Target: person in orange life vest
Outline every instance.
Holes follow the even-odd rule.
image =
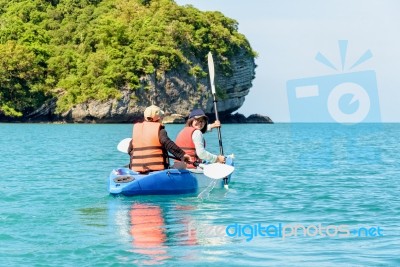
[[[185,152],[195,159],[195,161],[201,162],[201,160],[208,161],[212,163],[225,163],[225,157],[222,155],[215,155],[209,152],[205,148],[205,141],[203,135],[207,130],[211,132],[212,128],[220,127],[220,121],[216,121],[212,124],[208,125],[208,118],[205,114],[203,110],[199,109],[194,109],[190,114],[184,129],[179,133],[176,140],[176,144],[182,148]],[[187,168],[196,168],[191,163]]]
[[[169,168],[169,163],[168,152],[185,162],[190,161],[191,157],[187,154],[171,140],[168,136],[164,126],[161,123],[164,113],[158,106],[152,105],[145,109],[144,114],[144,122],[135,123],[133,127],[132,140],[129,146],[128,151],[131,158],[129,167],[133,170],[142,173],[146,173],[152,171],[163,170]]]

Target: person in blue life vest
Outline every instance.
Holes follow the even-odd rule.
[[[135,123],[133,127],[132,140],[129,146],[128,151],[130,158],[129,168],[140,173],[145,173],[153,171],[163,170],[169,168],[169,162],[168,151],[174,156],[182,161],[188,162],[192,158],[187,154],[169,138],[165,129],[161,121],[163,117],[164,113],[160,108],[154,105],[151,105],[144,110],[144,121],[142,122]]]
[[[222,126],[221,125],[220,121],[216,120],[213,124],[208,125],[208,118],[202,109],[194,109],[190,114],[184,128],[178,135],[175,143],[184,150],[186,154],[190,155],[196,162],[207,161],[211,163],[225,163],[225,157],[222,155],[215,155],[209,152],[205,149],[206,145],[203,135],[206,131],[210,131],[214,128]],[[194,164],[188,164],[187,168],[195,168]]]

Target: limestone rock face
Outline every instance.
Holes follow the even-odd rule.
[[[201,108],[212,117],[214,113],[213,101],[210,86],[207,63],[197,59],[193,59],[203,70],[207,74],[199,78],[189,74],[187,65],[161,74],[156,74],[142,77],[140,89],[132,90],[121,88],[121,98],[104,101],[93,100],[77,105],[65,113],[56,115],[54,101],[49,105],[41,108],[29,115],[28,119],[34,121],[59,121],[85,123],[114,123],[135,122],[143,119],[143,112],[146,107],[152,104],[158,105],[168,115],[174,114],[186,118],[193,108]],[[215,83],[218,93],[223,97],[217,97],[217,105],[220,116],[224,117],[239,109],[243,105],[245,98],[252,86],[252,81],[255,77],[255,66],[254,58],[243,50],[229,60],[232,72],[227,76],[222,72],[215,61]]]
[[[227,123],[257,123],[272,124],[274,123],[271,119],[270,117],[258,114],[253,114],[247,117],[246,117],[242,114],[238,113],[234,113],[236,114],[229,115],[222,118],[221,119],[222,122]]]
[[[165,124],[183,124],[187,121],[186,120],[182,115],[178,114],[171,114],[171,115],[164,117],[163,122]]]
[[[253,114],[246,118],[246,123],[273,123],[273,121],[269,118],[271,117],[261,115],[259,114]]]

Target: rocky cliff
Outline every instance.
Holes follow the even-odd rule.
[[[55,114],[56,99],[50,101],[34,112],[28,115],[24,120],[33,121],[56,121],[86,123],[90,122],[107,123],[113,123],[134,122],[142,119],[144,109],[151,104],[159,105],[167,114],[165,115],[176,114],[185,118],[194,107],[203,108],[210,117],[214,117],[213,103],[208,75],[200,78],[190,75],[185,66],[160,74],[141,77],[141,88],[135,90],[121,89],[122,98],[112,99],[103,102],[96,100],[77,105],[63,114]],[[231,69],[230,75],[223,74],[218,65],[218,61],[214,62],[216,66],[215,81],[218,93],[223,96],[218,98],[218,110],[222,121],[242,106],[252,85],[252,81],[255,77],[255,59],[244,50],[239,52],[229,60]],[[206,60],[197,60],[204,72],[208,73]]]

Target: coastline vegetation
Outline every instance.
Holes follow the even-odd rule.
[[[199,76],[205,75],[199,63],[199,59],[205,61],[208,51],[212,51],[225,72],[229,74],[229,63],[228,58],[243,48],[252,56],[256,56],[245,37],[238,32],[238,23],[219,12],[202,12],[192,6],[179,6],[172,0],[20,0],[14,1],[0,0],[0,116],[19,117],[30,113],[51,98],[57,97],[57,112],[65,112],[75,105],[92,99],[103,100],[120,97],[120,88],[134,90],[140,87],[140,78],[149,74],[159,74],[185,64],[190,75]]]

